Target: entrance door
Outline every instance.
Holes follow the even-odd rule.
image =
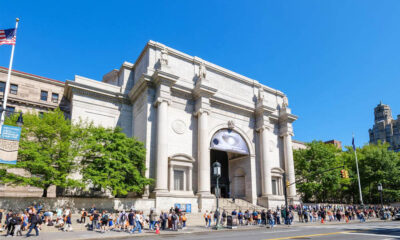
[[[236,198],[244,198],[245,196],[245,173],[243,169],[241,168],[237,168],[234,174],[233,185],[233,196]]]
[[[212,149],[211,151],[210,149],[210,158],[211,162],[210,167],[211,167],[210,171],[211,177],[211,193],[215,195],[216,181],[216,180],[214,176],[213,177],[213,172],[212,167],[213,163],[218,161],[221,165],[221,176],[219,179],[219,181],[220,197],[224,198],[228,198],[229,188],[229,174],[228,157],[227,152]]]

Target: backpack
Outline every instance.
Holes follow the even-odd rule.
[[[17,219],[15,218],[11,218],[10,221],[11,226],[12,225],[16,225],[17,223]]]
[[[108,215],[104,215],[102,218],[102,222],[107,222],[108,220]]]
[[[174,214],[173,213],[172,218],[174,221],[178,219],[177,218],[176,214]]]

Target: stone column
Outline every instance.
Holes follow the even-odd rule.
[[[262,197],[266,197],[270,195],[272,195],[271,164],[269,161],[270,160],[268,154],[269,156],[268,136],[268,132],[269,128],[263,126],[260,130],[260,135],[261,145],[260,149],[261,153],[261,165],[262,173],[261,171],[262,179]]]
[[[197,112],[198,118],[198,193],[204,195],[210,195],[210,162],[209,155],[210,157],[209,148],[209,143],[207,142],[208,138],[208,111],[205,111],[201,109]]]
[[[167,133],[168,111],[168,101],[162,99],[157,102],[158,107],[157,112],[157,145],[156,168],[156,183],[154,191],[157,193],[168,192],[168,140]]]
[[[174,178],[173,165],[170,165],[169,168],[169,174],[170,178],[169,181],[170,179],[169,184],[169,191],[173,191],[174,189]]]
[[[290,133],[285,133],[283,136],[284,147],[285,165],[285,170],[287,174],[287,179],[292,185],[289,187],[288,192],[288,196],[291,197],[296,197],[296,185],[294,184],[295,180],[294,162],[293,158],[292,139],[293,138],[291,138],[293,134],[289,132]],[[286,179],[283,180],[286,181]],[[286,182],[283,183],[286,184]]]
[[[188,189],[186,190],[191,191],[192,191],[192,167],[189,167],[188,170],[188,180],[187,178],[188,185]]]

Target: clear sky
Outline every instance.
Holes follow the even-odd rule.
[[[194,55],[254,79],[286,93],[293,113],[300,117],[294,124],[295,139],[303,141],[338,139],[347,145],[351,144],[352,131],[356,136],[356,144],[361,145],[368,142],[368,129],[373,125],[373,108],[381,101],[391,106],[394,116],[400,113],[400,1],[337,0],[236,1],[232,0],[202,1],[175,0],[167,1],[74,1],[36,1],[26,0],[12,1],[0,0],[0,29],[14,27],[16,17],[21,18],[15,55],[14,69],[63,81],[74,78],[75,74],[100,80],[105,73],[120,66],[123,61],[134,62],[148,40],[157,41],[189,54]],[[0,66],[8,66],[11,46],[0,46]]]

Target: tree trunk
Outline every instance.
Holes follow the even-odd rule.
[[[45,186],[45,189],[44,187],[42,197],[47,197],[47,194],[49,186]]]

